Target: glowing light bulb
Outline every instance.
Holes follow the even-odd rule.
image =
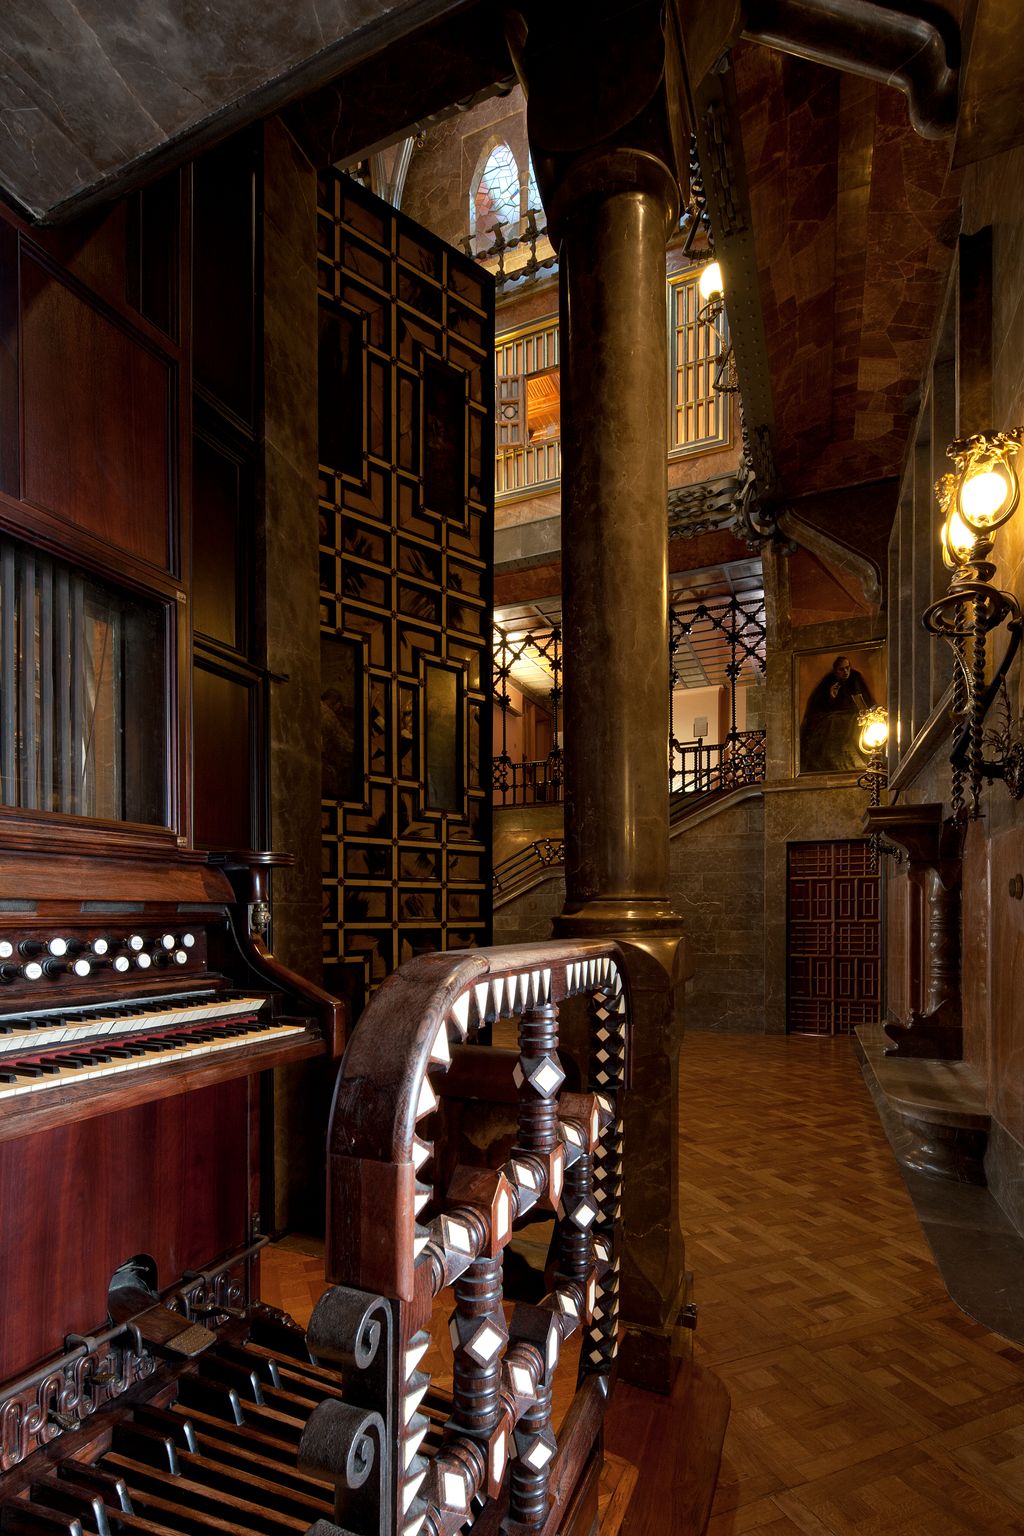
[[[943,551],[947,566],[965,562],[973,552],[976,541],[976,537],[957,509],[953,509],[947,517],[942,533]]]
[[[987,528],[994,523],[1005,508],[1011,494],[1011,489],[1006,472],[992,467],[983,467],[967,477],[960,490],[959,505],[965,519],[975,528]]]
[[[716,260],[703,268],[700,274],[698,287],[701,300],[704,304],[716,297],[722,297],[724,289],[721,267]]]
[[[866,755],[870,755],[886,745],[888,738],[888,720],[884,711],[868,713],[862,723],[859,738],[861,749]]]

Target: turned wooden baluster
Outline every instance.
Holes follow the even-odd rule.
[[[557,1094],[564,1079],[558,1056],[557,1007],[548,1001],[522,1010],[519,1028],[520,1059],[514,1075],[519,1089],[518,1144],[512,1153],[513,1167],[517,1159],[538,1160],[546,1170],[545,1191],[539,1204],[556,1210],[563,1191],[565,1151],[560,1137]],[[558,1320],[552,1315],[540,1318],[538,1309],[516,1309],[512,1338],[541,1344],[541,1338],[529,1336],[536,1329],[542,1329],[545,1339],[554,1329],[556,1336],[550,1348],[542,1350],[543,1368],[537,1382],[535,1402],[526,1410],[516,1428],[515,1439],[518,1453],[511,1468],[509,1519],[531,1529],[542,1527],[547,1512],[549,1469],[555,1446],[551,1425],[551,1389],[560,1338]]]

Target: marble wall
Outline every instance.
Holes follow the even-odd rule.
[[[990,1186],[1013,1220],[1024,1231],[1024,1016],[1020,1004],[1024,965],[1024,903],[1010,894],[1010,879],[1024,872],[1024,808],[998,783],[982,792],[983,818],[970,827],[965,845],[963,873],[962,944],[965,1057],[986,1074],[993,1127],[986,1163]],[[963,181],[963,230],[968,235],[992,227],[992,284],[991,419],[990,426],[1003,430],[1024,424],[1024,148],[969,166]],[[942,802],[949,813],[948,733],[938,741],[900,792],[905,803]],[[1024,600],[1024,517],[1020,513],[997,537],[997,583]],[[1024,701],[1024,671],[1018,661],[1009,678],[1012,714],[1017,721]],[[937,538],[938,515],[933,506],[919,536]],[[898,959],[901,934],[891,924],[888,937]],[[980,428],[984,423],[960,421],[957,430]],[[909,562],[909,552],[901,552],[901,571]]]

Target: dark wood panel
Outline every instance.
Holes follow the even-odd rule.
[[[41,266],[26,252],[22,259],[23,490],[27,498],[135,556],[162,568],[168,564],[172,384],[169,364]]]
[[[249,427],[254,423],[255,351],[254,347],[256,138],[241,134],[200,159],[193,168],[193,373],[197,385]]]
[[[0,219],[0,491],[16,497],[20,494],[19,366],[18,328],[18,237],[14,227]]]
[[[197,846],[226,849],[257,846],[254,823],[254,798],[253,785],[255,684],[251,681],[198,662],[194,671],[193,701],[194,787],[194,833]]]
[[[243,517],[243,486],[248,487],[248,468],[242,459],[204,433],[197,433],[192,441],[193,497],[192,613],[194,631],[238,650],[245,649],[246,573]]]
[[[138,1253],[148,1253],[157,1263],[159,1285],[171,1285],[188,1268],[208,1264],[212,1257],[244,1242],[248,1235],[248,1171],[247,1078],[0,1145],[0,1204],[5,1231],[0,1251],[0,1380],[13,1376],[46,1353],[69,1331],[87,1333],[105,1324],[107,1285],[116,1266]]]

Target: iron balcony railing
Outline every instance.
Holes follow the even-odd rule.
[[[506,896],[522,889],[549,870],[559,868],[564,864],[564,840],[543,838],[526,845],[495,865],[492,878],[495,897]]]
[[[766,735],[764,730],[731,733],[723,743],[718,744],[701,741],[673,742],[670,784],[671,797],[670,802],[673,819],[691,806],[694,797],[728,792],[737,788],[762,783],[765,777]]]

